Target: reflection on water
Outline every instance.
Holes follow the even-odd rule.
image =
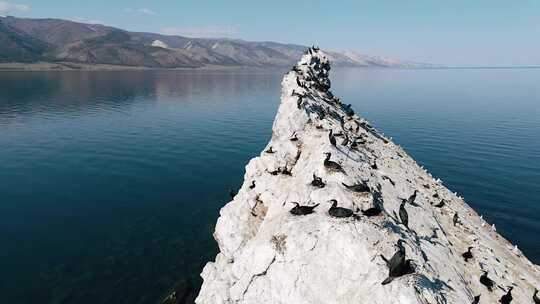
[[[206,261],[213,259],[217,250],[211,235],[220,208],[228,198],[227,189],[242,182],[245,164],[262,149],[270,137],[272,123],[279,100],[282,71],[263,73],[171,71],[64,72],[0,73],[0,270],[0,303],[154,303],[178,280],[186,278],[198,283],[200,270]],[[538,243],[540,204],[540,91],[536,84],[540,70],[410,70],[336,69],[333,78],[334,92],[401,144],[421,163],[461,194],[506,236],[516,242],[532,260],[540,263],[540,247]]]

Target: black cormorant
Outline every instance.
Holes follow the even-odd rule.
[[[511,303],[512,299],[512,297],[511,292],[513,288],[514,287],[510,286],[506,294],[501,297],[499,301],[499,302],[503,304],[507,304]]]
[[[378,168],[377,163],[376,165],[376,161],[374,161],[372,165],[371,166],[371,167],[373,170],[377,170]]]
[[[382,282],[382,286],[388,284],[395,278],[403,275],[409,273],[411,269],[410,260],[406,260],[406,255],[405,248],[403,245],[404,241],[400,239],[397,243],[398,250],[394,254],[390,260],[387,260],[382,254],[381,256],[386,263],[389,269],[389,276]]]
[[[333,217],[340,218],[344,218],[349,217],[353,215],[353,211],[350,209],[341,207],[337,207],[337,200],[333,199],[329,201],[332,202],[332,205],[328,211],[329,215]]]
[[[480,298],[481,295],[477,295],[479,296],[475,296],[473,302],[470,304],[479,304]]]
[[[255,181],[254,179],[249,187],[250,189],[254,189],[256,185],[255,186]]]
[[[346,187],[349,190],[355,192],[361,193],[370,192],[370,188],[367,184],[366,182],[362,181],[361,183],[353,185],[348,185],[344,183],[341,184]]]
[[[322,181],[322,178],[318,177],[314,174],[313,175],[313,181],[311,183],[312,186],[319,188],[324,188],[326,184]]]
[[[298,138],[296,133],[295,131],[290,139],[290,141],[298,141]]]
[[[463,259],[464,257],[465,262],[468,262],[468,260],[473,258],[473,256],[471,250],[474,247],[468,247],[468,250],[464,253],[462,255]]]
[[[443,198],[439,203],[434,205],[434,207],[441,208],[445,205],[445,202]]]
[[[402,223],[407,229],[408,227],[408,214],[405,208],[405,205],[407,202],[408,201],[403,199],[399,209],[399,216]]]
[[[264,152],[271,154],[275,153],[275,152],[272,147],[271,145],[269,148],[270,149],[268,149]]]
[[[538,289],[535,288],[535,290],[533,296],[533,300],[535,304],[540,304],[540,298],[538,298],[537,293],[538,293]]]
[[[414,206],[418,206],[415,202],[417,196],[418,190],[414,190],[414,192],[408,199],[408,203]]]
[[[346,133],[344,136],[344,138],[341,144],[341,145],[346,146],[347,146],[349,142],[349,139]]]
[[[333,131],[334,130],[330,129],[329,133],[328,137],[329,135],[329,140],[331,144],[335,147],[336,145],[336,140],[333,134]]]
[[[313,206],[301,206],[299,203],[295,202],[291,202],[296,205],[289,211],[289,212],[294,215],[307,215],[313,213],[313,209],[317,207],[320,204],[317,204]]]
[[[337,162],[331,161],[330,162],[331,153],[325,153],[326,157],[323,163],[325,167],[326,168],[330,170],[337,171],[339,171],[345,173],[345,172],[341,166]]]
[[[494,282],[488,277],[488,273],[489,272],[485,271],[484,272],[480,277],[480,283],[487,287],[487,289],[491,292],[494,285]]]

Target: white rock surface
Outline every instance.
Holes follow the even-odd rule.
[[[514,286],[512,303],[533,303],[532,296],[535,287],[540,287],[540,268],[529,261],[520,251],[493,230],[460,198],[422,168],[399,147],[372,128],[369,123],[355,115],[347,117],[344,105],[328,91],[330,84],[328,78],[329,64],[325,54],[312,48],[301,59],[297,66],[283,77],[281,103],[273,127],[273,136],[264,151],[246,166],[245,181],[235,198],[221,209],[214,236],[221,250],[215,261],[207,264],[201,275],[204,281],[196,303],[288,303],[386,303],[471,303],[474,296],[481,294],[480,303],[497,303],[509,286]],[[380,285],[388,275],[388,269],[380,254],[390,258],[399,239],[405,240],[407,258],[412,259],[415,272],[395,279],[388,285]],[[353,209],[359,216],[343,219],[331,218],[328,213],[330,199],[336,199],[340,206]],[[397,216],[401,199],[410,197],[415,190],[419,190],[414,206],[407,204],[410,230],[403,226]],[[331,145],[328,138],[328,129],[348,134],[349,138],[360,137],[357,149],[341,145],[344,137],[337,137],[337,148]],[[301,216],[290,215],[291,202],[299,202],[304,205],[320,204],[313,214]],[[323,166],[324,152],[332,152],[332,160],[340,162],[346,173],[330,172]],[[344,188],[342,182],[352,184],[365,180],[373,191],[363,194],[353,193]],[[497,286],[490,292],[478,281],[483,269],[487,270]],[[376,204],[384,210],[380,216],[364,217],[357,209],[367,209]],[[314,173],[327,184],[321,189],[310,185]],[[472,246],[473,259],[466,263],[460,254]],[[292,175],[270,173],[284,167],[288,168]],[[452,218],[457,211],[460,221],[455,227]],[[435,207],[443,198],[446,204],[441,208]],[[275,153],[265,153],[270,146]],[[250,189],[253,180],[256,187]]]

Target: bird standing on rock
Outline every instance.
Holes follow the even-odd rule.
[[[506,294],[501,297],[499,301],[502,304],[510,304],[513,298],[512,297],[511,292],[513,288],[514,287],[510,286]]]
[[[402,224],[408,229],[408,214],[405,208],[405,204],[408,202],[406,200],[402,200],[402,202],[400,205],[399,212],[399,216]]]
[[[485,286],[486,286],[489,291],[492,292],[492,289],[494,285],[494,282],[488,277],[488,273],[489,272],[485,271],[484,272],[480,277],[480,283]]]
[[[330,129],[329,133],[328,137],[329,135],[329,140],[332,145],[332,146],[336,147],[336,140],[333,134],[333,130],[331,129]]]
[[[319,188],[324,188],[326,184],[322,181],[322,178],[318,177],[314,174],[313,175],[313,179],[311,183],[312,186]]]
[[[348,185],[344,183],[342,183],[342,185],[352,192],[356,192],[361,193],[370,192],[370,188],[365,181],[361,182],[361,183],[353,185]]]
[[[481,295],[477,295],[479,296],[475,296],[473,302],[470,304],[479,304],[480,298]]]
[[[412,268],[410,262],[410,260],[406,260],[406,255],[405,248],[403,245],[404,241],[400,239],[397,243],[398,250],[394,254],[390,260],[388,260],[381,254],[381,258],[385,261],[387,266],[389,269],[389,276],[380,284],[384,285],[389,284],[395,278],[412,272]]]
[[[473,256],[471,250],[474,247],[468,247],[468,250],[464,253],[462,255],[463,259],[464,257],[465,262],[468,262],[468,260],[473,258]]]
[[[535,288],[535,290],[533,296],[533,300],[535,304],[540,304],[540,298],[538,298],[537,293],[538,293],[538,289]]]
[[[325,167],[326,168],[332,171],[338,171],[344,173],[346,173],[345,172],[341,166],[337,163],[333,161],[330,161],[331,153],[325,153],[326,157],[323,163]]]

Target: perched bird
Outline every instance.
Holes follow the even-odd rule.
[[[361,183],[353,185],[348,185],[344,183],[341,184],[349,190],[353,192],[361,193],[370,192],[370,188],[365,181],[362,181]]]
[[[337,171],[345,173],[345,172],[341,166],[337,163],[333,161],[330,161],[331,153],[325,153],[326,157],[323,163],[325,167],[326,168],[332,171]]]
[[[275,153],[275,152],[272,147],[271,145],[269,148],[270,149],[268,149],[264,152],[271,154]]]
[[[464,257],[465,262],[468,262],[468,260],[473,258],[473,256],[471,250],[474,247],[468,247],[468,250],[464,253],[462,255],[463,259]]]
[[[313,209],[317,207],[320,204],[317,204],[313,206],[301,206],[299,203],[295,202],[291,202],[296,205],[289,211],[292,214],[297,216],[302,215],[306,215],[310,214],[314,212]]]
[[[256,185],[255,186],[255,181],[254,179],[249,187],[250,189],[254,189]]]
[[[378,167],[375,161],[374,162],[371,166],[371,167],[373,170],[377,170],[378,168]]]
[[[399,216],[402,223],[407,229],[408,227],[408,214],[405,208],[405,204],[408,202],[406,200],[402,200],[402,202],[400,205],[399,212]]]
[[[453,217],[453,225],[456,226],[456,225],[459,221],[458,213],[456,212]]]
[[[296,133],[295,131],[290,139],[290,141],[298,141],[298,138]]]
[[[488,273],[489,272],[485,271],[484,272],[480,277],[480,283],[487,287],[487,288],[491,293],[494,285],[494,282],[488,277]]]
[[[229,191],[229,195],[231,200],[233,200],[237,193],[232,189],[234,188],[230,188]]]
[[[416,204],[415,203],[415,201],[417,196],[418,190],[415,190],[413,194],[408,198],[408,203],[412,205]]]
[[[382,210],[380,208],[376,207],[372,207],[365,210],[361,210],[361,213],[366,216],[370,217],[371,216],[376,216],[380,214],[381,214]]]
[[[319,188],[324,188],[326,184],[322,181],[322,178],[318,177],[314,174],[313,175],[313,181],[311,183],[312,186]]]
[[[329,133],[328,137],[329,135],[329,140],[331,144],[335,147],[336,147],[336,140],[333,134],[333,130],[331,129],[330,129]]]
[[[473,302],[470,304],[479,304],[480,298],[481,295],[477,295],[479,296],[475,296]]]
[[[328,211],[328,212],[330,216],[338,218],[343,218],[350,217],[353,215],[353,211],[350,209],[341,207],[337,207],[337,200],[333,199],[329,201],[333,203]]]
[[[389,269],[389,274],[387,278],[380,284],[384,285],[389,284],[395,278],[411,272],[412,268],[410,264],[410,260],[406,260],[406,253],[405,248],[403,245],[404,241],[400,239],[397,243],[398,250],[394,254],[390,260],[388,260],[381,254],[381,258],[385,261],[387,266]]]
[[[537,295],[538,293],[538,289],[535,288],[535,290],[533,296],[533,300],[535,304],[540,304],[540,297],[539,299]]]
[[[434,207],[441,208],[445,205],[445,202],[443,198],[439,203],[434,205]]]
[[[511,293],[511,292],[513,288],[514,287],[510,286],[506,294],[504,295],[500,298],[499,302],[503,304],[507,304],[511,303],[512,299],[513,299]]]
[[[349,138],[346,133],[344,136],[344,138],[341,144],[341,145],[346,146],[347,146],[349,142]]]

